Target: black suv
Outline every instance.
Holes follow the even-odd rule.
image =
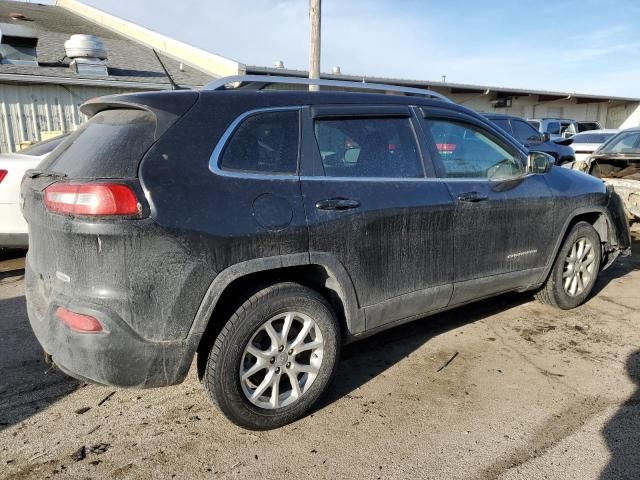
[[[553,157],[557,165],[562,165],[575,162],[575,151],[569,146],[572,142],[572,139],[550,139],[549,134],[540,132],[524,119],[519,117],[501,114],[494,114],[488,113],[483,115],[497,125],[503,130],[511,135],[528,149],[549,154]]]
[[[326,89],[319,92],[281,90],[313,82],[300,79],[256,76],[225,78],[201,91],[126,94],[89,101],[81,110],[92,118],[55,150],[37,170],[28,171],[22,186],[23,210],[31,229],[25,281],[29,320],[40,343],[62,370],[84,381],[127,387],[154,387],[182,383],[197,352],[199,377],[210,397],[231,421],[253,430],[277,427],[303,416],[325,391],[337,367],[340,345],[395,325],[507,291],[536,291],[539,300],[567,310],[585,302],[600,270],[630,249],[630,236],[619,198],[597,178],[551,165],[548,155],[531,153],[482,116],[427,91],[346,82],[316,81]],[[356,89],[355,93],[325,88]]]

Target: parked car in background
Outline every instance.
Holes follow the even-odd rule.
[[[550,155],[554,158],[557,165],[563,165],[575,162],[575,155],[573,150],[570,146],[571,140],[559,138],[555,140],[550,139],[549,136],[536,130],[529,122],[520,117],[501,114],[489,113],[485,113],[484,116],[517,140],[528,149],[543,152]]]
[[[622,198],[629,218],[636,221],[640,221],[640,128],[634,128],[621,131],[602,145],[591,155],[585,160],[576,162],[575,169],[587,172],[594,176],[601,178],[609,185],[613,186]]]
[[[126,94],[91,100],[81,108],[90,119],[24,179],[22,194],[31,237],[26,264],[25,290],[30,324],[44,349],[62,370],[84,381],[128,387],[157,387],[183,382],[197,351],[199,376],[210,397],[230,420],[249,429],[268,429],[288,424],[310,411],[338,369],[340,344],[434,313],[509,291],[533,291],[540,301],[567,310],[586,301],[600,271],[630,251],[630,234],[619,197],[596,178],[554,165],[550,155],[530,151],[486,118],[433,92],[386,85],[320,80],[321,92],[308,92],[308,79],[253,75],[219,79],[201,90]],[[297,86],[306,90],[264,90],[274,83]],[[406,95],[383,95],[384,90]]]
[[[542,133],[548,133],[551,139],[562,138],[568,138],[578,133],[593,130],[597,130],[601,129],[600,123],[593,121],[578,121],[570,119],[546,118],[538,118],[534,119],[527,119],[536,129]]]
[[[60,136],[36,144],[17,153],[10,153],[0,154],[0,248],[28,248],[28,228],[20,209],[20,184],[24,174],[28,170],[36,167],[62,140],[65,136]]]
[[[571,137],[572,141],[571,146],[575,153],[576,161],[581,162],[586,160],[603,144],[608,140],[616,135],[621,130],[613,129],[603,129],[601,130],[595,130],[579,133]]]

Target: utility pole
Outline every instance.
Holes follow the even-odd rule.
[[[320,79],[320,67],[321,23],[321,0],[310,0],[309,14],[310,20],[310,38],[309,61],[309,79]],[[319,85],[309,85],[309,91],[319,91]]]

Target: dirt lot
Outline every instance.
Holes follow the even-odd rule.
[[[598,282],[596,296],[580,309],[564,313],[535,303],[528,294],[507,295],[403,326],[345,348],[336,385],[314,414],[280,430],[260,433],[248,432],[232,426],[207,401],[192,371],[183,386],[152,390],[118,390],[79,383],[45,365],[26,318],[20,273],[0,273],[0,478],[110,477],[115,478],[418,478],[523,478],[602,479],[640,478],[640,232],[635,231],[634,257],[617,262]],[[456,358],[439,371],[457,351]]]

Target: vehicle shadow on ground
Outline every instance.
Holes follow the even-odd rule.
[[[76,389],[80,383],[46,364],[43,352],[28,323],[24,296],[0,300],[0,431],[21,422],[47,407]]]
[[[436,336],[459,327],[476,322],[532,300],[532,292],[506,294],[458,308],[391,329],[366,339],[344,347],[334,386],[316,409],[321,409],[355,390],[397,363]],[[624,276],[633,271],[640,270],[640,231],[633,231],[633,256],[618,259],[609,269],[602,273],[593,289],[592,296],[599,294],[609,283]]]
[[[636,479],[640,478],[640,455],[638,450],[640,443],[640,350],[630,355],[626,362],[626,371],[631,380],[635,383],[637,387],[634,393],[620,408],[616,413],[605,425],[602,431],[603,437],[612,457],[600,476],[600,480],[607,480]]]
[[[604,289],[614,280],[618,279],[636,270],[640,270],[640,229],[634,229],[632,232],[632,255],[629,257],[620,257],[606,270],[598,275],[598,280],[593,289],[591,296],[597,295]]]
[[[340,364],[334,385],[318,406],[319,410],[347,395],[396,364],[436,336],[459,327],[474,323],[508,309],[526,303],[532,299],[531,293],[511,293],[424,318],[408,324],[402,325],[355,343],[343,347]],[[442,365],[434,365],[434,371]]]

